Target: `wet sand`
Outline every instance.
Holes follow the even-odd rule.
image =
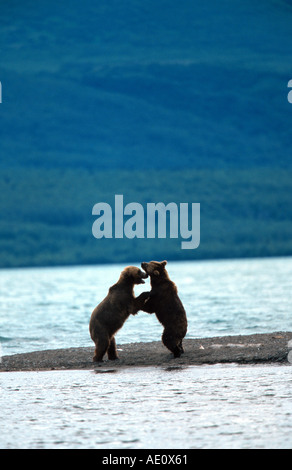
[[[253,364],[260,363],[287,363],[288,349],[288,343],[292,338],[292,332],[277,332],[273,333],[193,339],[185,339],[183,343],[185,352],[180,358],[175,358],[163,345],[160,341],[145,343],[133,343],[118,345],[119,360],[109,361],[106,355],[102,363],[92,363],[94,347],[88,347],[46,350],[8,356],[3,356],[0,365],[0,371],[29,371],[52,370],[88,369],[129,367],[138,366],[167,366],[171,367],[206,364],[227,363]]]

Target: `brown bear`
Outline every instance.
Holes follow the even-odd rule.
[[[174,282],[171,281],[165,268],[167,261],[158,262],[152,261],[148,263],[144,262],[140,265],[150,277],[151,285],[151,290],[148,297],[143,305],[142,310],[149,313],[155,313],[160,323],[165,327],[162,336],[162,343],[173,353],[175,358],[179,357],[184,352],[182,344],[182,340],[185,336],[187,331],[187,319],[185,310],[181,301],[177,293],[177,288]]]
[[[89,325],[89,329],[91,337],[95,344],[95,353],[93,359],[94,362],[102,361],[104,355],[107,351],[108,359],[113,360],[118,359],[116,344],[114,336],[117,331],[121,328],[130,314],[134,315],[140,310],[149,294],[150,293],[142,293],[136,299],[134,293],[134,284],[144,284],[144,279],[149,276],[140,269],[133,266],[127,266],[121,273],[118,282],[109,288],[108,294],[102,302],[93,310]]]

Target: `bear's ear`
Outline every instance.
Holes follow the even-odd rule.
[[[153,273],[155,276],[159,276],[159,274],[160,274],[158,270],[154,270]]]
[[[167,263],[167,261],[165,260],[161,262],[161,264],[164,268]]]

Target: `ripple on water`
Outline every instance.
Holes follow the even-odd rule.
[[[179,448],[290,448],[292,444],[291,366],[258,366],[219,365],[215,366],[195,366],[180,368],[149,368],[113,369],[104,369],[89,371],[15,372],[1,375],[1,392],[0,396],[1,418],[6,425],[0,437],[0,448]]]

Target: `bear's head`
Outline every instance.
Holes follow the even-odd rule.
[[[150,261],[149,263],[143,262],[141,264],[142,269],[150,276],[151,280],[156,279],[168,277],[167,272],[165,269],[165,267],[167,263],[167,261],[158,262],[156,261]]]
[[[129,283],[134,284],[143,284],[145,283],[144,279],[148,277],[148,274],[143,272],[142,270],[137,267],[131,266],[127,266],[122,272],[120,278],[120,280],[127,280]]]

